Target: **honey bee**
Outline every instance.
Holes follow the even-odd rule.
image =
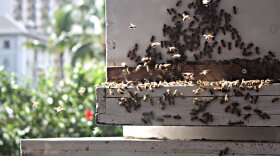
[[[236,14],[238,13],[237,8],[236,6],[233,6],[233,13]]]
[[[274,58],[277,56],[271,51],[268,52],[269,56],[270,56]]]
[[[169,47],[169,51],[172,52],[174,52],[176,49],[176,47]]]
[[[135,72],[137,72],[141,69],[142,65],[138,65],[135,70]]]
[[[179,115],[172,116],[174,117],[172,118],[177,119],[178,120],[183,118]]]
[[[250,113],[246,114],[243,118],[245,120],[249,119],[251,116],[251,114]]]
[[[258,54],[260,54],[260,50],[259,47],[257,47],[255,48],[256,54],[260,55]]]
[[[252,110],[252,107],[249,105],[243,107],[244,109],[244,110],[248,111]]]
[[[204,35],[203,35],[207,41],[212,41],[214,37],[214,36],[210,34],[206,34]]]
[[[183,14],[182,13],[183,19],[183,21],[187,21],[191,19],[189,15]]]
[[[280,98],[276,98],[276,97],[272,99],[272,103],[275,103],[280,101]]]
[[[220,151],[219,156],[224,156],[228,154],[229,150],[229,148],[227,146],[225,149]]]
[[[211,70],[204,70],[200,73],[198,74],[206,76],[209,72]]]
[[[177,7],[181,6],[182,2],[182,0],[178,0],[176,4]]]
[[[152,36],[150,40],[150,42],[154,42],[155,40],[155,36]]]
[[[221,40],[222,46],[225,47],[226,47],[226,44],[224,40]]]
[[[151,42],[151,47],[154,48],[156,48],[162,44],[159,42],[153,42],[152,44]]]
[[[176,54],[172,56],[172,60],[176,60],[181,58],[181,55],[180,54]]]
[[[110,95],[114,95],[114,93],[112,89],[109,89],[109,93]]]
[[[120,88],[118,88],[117,91],[119,94],[124,94],[124,89]]]
[[[170,9],[167,9],[168,14],[171,15],[172,15],[172,13]]]
[[[222,48],[220,47],[218,47],[218,54],[221,54],[222,52]]]
[[[135,25],[132,23],[130,23],[129,29],[136,29],[136,25]]]
[[[148,98],[148,95],[144,95],[143,97],[143,101],[146,102]]]

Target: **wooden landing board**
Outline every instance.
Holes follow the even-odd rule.
[[[21,148],[22,156],[56,156],[61,155],[74,156],[78,155],[81,156],[94,156],[92,155],[101,156],[171,156],[202,156],[200,155],[208,156],[219,156],[220,151],[224,150],[226,148],[230,149],[226,155],[235,155],[239,156],[243,155],[250,156],[274,156],[279,155],[280,151],[280,143],[248,142],[214,141],[175,141],[153,140],[135,140],[120,138],[80,138],[78,139],[29,139],[21,141]]]
[[[159,42],[160,41],[165,39],[162,33],[162,28],[164,24],[170,25],[172,22],[165,9],[175,7],[176,1],[172,0],[140,0],[136,1],[126,0],[106,0],[106,15],[107,37],[106,41],[107,53],[107,63],[108,67],[116,66],[120,66],[122,62],[126,62],[128,66],[135,66],[135,63],[127,58],[127,53],[137,42],[139,45],[139,54],[144,57],[146,48],[150,45],[150,39],[153,34]],[[252,42],[256,45],[259,46],[263,53],[249,58],[250,59],[263,56],[267,51],[271,50],[276,52],[276,56],[279,60],[280,56],[279,48],[280,49],[279,39],[280,35],[280,22],[279,18],[280,10],[280,0],[223,0],[221,3],[220,9],[224,9],[231,14],[233,6],[237,6],[239,14],[233,16],[232,25],[238,29],[245,42]],[[213,59],[218,60],[224,60],[236,58],[243,58],[239,50],[235,49],[231,51],[224,49],[222,55],[213,52]],[[193,0],[183,0],[183,6],[179,12],[187,8],[186,4]],[[222,38],[229,41],[230,35],[224,36],[217,36],[218,41]],[[133,30],[128,29],[130,23],[135,24],[137,28]],[[168,56],[165,49],[162,50],[164,59],[170,57]],[[194,61],[192,54],[188,53],[188,61]]]
[[[198,88],[194,87],[188,87],[184,86],[178,87],[163,87],[156,89],[153,91],[145,90],[139,93],[139,97],[142,97],[147,94],[153,101],[154,105],[151,105],[150,100],[144,102],[142,98],[140,108],[136,111],[132,109],[130,113],[126,110],[124,106],[119,105],[118,99],[124,97],[128,97],[128,94],[120,95],[112,88],[114,95],[109,95],[109,88],[97,88],[97,103],[96,122],[100,124],[117,125],[146,125],[169,126],[228,126],[229,121],[235,122],[236,121],[243,120],[243,117],[249,113],[251,114],[251,117],[245,121],[244,125],[239,125],[237,126],[260,127],[280,127],[280,102],[271,103],[273,98],[280,98],[280,84],[275,84],[264,87],[260,92],[253,91],[249,91],[251,96],[256,97],[258,96],[258,101],[256,104],[252,104],[249,100],[245,100],[244,97],[237,97],[232,91],[228,93],[218,92],[212,95],[207,91],[200,93],[202,94],[197,95],[192,91]],[[207,124],[204,124],[198,121],[191,121],[192,115],[190,115],[192,109],[197,107],[193,103],[193,98],[205,99],[209,99],[213,97],[218,97],[218,99],[207,106],[206,111],[212,114],[214,118],[214,121]],[[172,92],[177,90],[185,96],[181,97],[175,97],[175,105],[166,105],[164,110],[162,110],[158,102],[158,97],[162,96],[166,91],[168,89]],[[270,120],[263,120],[253,111],[247,111],[243,109],[243,107],[249,105],[254,109],[259,109],[270,116]],[[237,107],[241,109],[240,117],[239,115],[229,113],[225,113],[225,108],[235,102],[237,102],[241,105]],[[144,113],[153,113],[151,121],[152,122],[146,123],[141,119],[144,118]],[[227,93],[230,100],[227,104],[220,104],[220,101],[224,98]],[[129,91],[136,92],[136,88],[128,88]],[[180,120],[175,117],[181,116]]]
[[[218,63],[203,63],[199,64],[199,63],[194,64],[186,65],[182,67],[182,73],[194,73],[194,80],[205,80],[212,81],[227,80],[231,81],[245,79],[245,80],[266,79],[271,79],[276,82],[280,82],[280,64],[270,64],[268,65],[260,63],[247,63],[246,64],[236,63],[216,64]],[[108,67],[107,70],[107,82],[121,82],[126,80],[131,81],[144,80],[144,78],[149,78],[155,81],[160,80],[159,75],[157,71],[151,73],[153,74],[148,73],[145,67],[142,67],[139,72],[135,72],[135,68],[129,68],[132,74],[123,74],[123,70],[126,68],[120,67]],[[206,76],[199,74],[204,70],[211,70]]]

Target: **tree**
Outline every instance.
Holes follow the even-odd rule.
[[[60,4],[56,12],[54,17],[51,21],[49,27],[48,35],[49,37],[48,42],[44,45],[47,47],[47,51],[58,56],[59,62],[58,68],[60,72],[60,77],[63,78],[64,76],[64,70],[63,70],[65,54],[67,53],[71,58],[71,64],[74,65],[78,61],[82,62],[89,59],[94,58],[104,58],[105,50],[105,42],[104,44],[105,36],[104,32],[105,26],[104,18],[105,11],[104,2],[99,0],[87,0],[73,1],[63,0]],[[28,43],[30,48],[36,51],[36,45],[30,46],[33,43]]]

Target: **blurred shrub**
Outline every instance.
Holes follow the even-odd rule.
[[[105,81],[105,71],[104,64],[96,63],[89,66],[90,68],[79,66],[67,69],[66,79],[58,82],[52,75],[47,76],[43,73],[40,74],[40,81],[36,89],[30,89],[17,85],[14,77],[9,77],[7,73],[0,69],[0,155],[19,155],[19,149],[20,139],[27,138],[40,138],[63,137],[80,137],[103,136],[120,136],[123,130],[119,127],[97,127],[94,120],[95,104],[95,86]]]

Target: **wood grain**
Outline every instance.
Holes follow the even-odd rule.
[[[99,107],[106,108],[106,111],[96,113],[96,120],[98,124],[119,125],[147,125],[147,124],[142,121],[143,113],[152,112],[155,116],[148,125],[164,126],[228,126],[228,122],[232,120],[232,122],[241,120],[246,114],[251,113],[250,119],[240,126],[257,127],[280,127],[280,102],[272,103],[272,99],[277,97],[280,98],[280,84],[274,84],[265,87],[261,92],[250,92],[251,95],[260,97],[256,104],[251,104],[248,100],[244,100],[244,97],[236,97],[232,92],[228,93],[230,100],[227,104],[219,104],[226,94],[221,92],[215,95],[211,95],[209,92],[205,92],[199,95],[195,95],[192,91],[196,87],[163,87],[156,90],[154,92],[150,91],[144,91],[139,93],[139,97],[142,97],[147,94],[154,101],[154,105],[150,104],[149,99],[145,102],[141,99],[141,107],[136,111],[132,109],[132,113],[128,113],[124,107],[118,104],[118,99],[122,97],[127,97],[127,94],[121,95],[117,94],[115,90],[115,95],[110,95],[107,88],[106,91],[106,95],[105,102],[98,104]],[[196,106],[193,104],[193,100],[196,96],[202,99],[209,99],[215,96],[219,98],[210,104],[205,111],[211,113],[214,117],[214,122],[206,124],[196,121],[191,121],[190,111]],[[263,120],[257,114],[252,111],[248,112],[242,109],[241,117],[239,117],[235,114],[225,113],[225,107],[235,102],[240,103],[240,109],[249,104],[254,109],[259,109],[268,114],[272,118],[269,120]],[[178,90],[184,94],[184,98],[180,97],[175,97],[175,105],[168,105],[168,103],[163,111],[157,101],[157,99],[168,89],[171,91]],[[175,115],[180,115],[183,119],[173,119]],[[136,88],[129,88],[129,91],[136,92]],[[96,92],[104,91],[104,88],[98,88]],[[164,118],[165,115],[171,115],[171,118]],[[164,121],[159,121],[156,119],[164,119]]]
[[[280,78],[280,64],[274,64],[254,63],[250,61],[245,62],[241,64],[234,63],[194,63],[196,64],[191,63],[182,67],[182,73],[194,73],[195,80],[205,80],[212,81],[227,80],[231,81],[245,79],[245,80],[264,79],[271,79],[275,81],[275,82],[279,82]],[[135,67],[130,67],[129,70],[132,71],[131,74],[123,74],[123,67],[107,67],[107,82],[119,82],[127,80],[132,81],[143,80],[144,78],[151,79],[154,81],[160,80],[159,76],[159,72],[155,71],[151,74],[147,72],[146,68],[142,68],[137,72],[132,72],[135,71]],[[198,74],[205,70],[211,70],[206,76]],[[247,71],[247,73],[242,73],[243,69]]]
[[[149,140],[144,140],[117,138],[81,138],[77,139],[73,138],[74,139],[29,139],[21,141],[22,149],[22,156],[51,156],[64,155],[73,156],[75,155],[90,156],[94,155],[99,156],[107,156],[111,155],[118,156],[183,156],[187,155],[190,156],[198,156],[202,155],[207,156],[215,156],[219,155],[220,151],[226,148],[230,148],[229,149],[228,155],[235,155],[242,156],[240,155],[253,156],[274,156],[279,155],[280,151],[280,143],[260,142],[243,142],[233,141],[235,142],[227,141],[193,141]]]

